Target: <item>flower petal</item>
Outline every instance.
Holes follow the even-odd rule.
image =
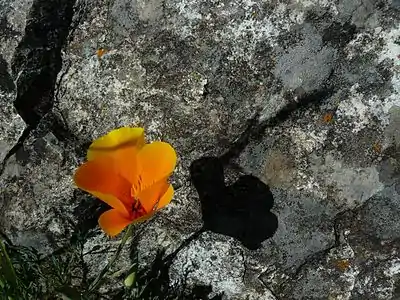
[[[131,184],[124,178],[116,173],[115,172],[112,159],[100,159],[99,160],[86,162],[78,168],[74,175],[74,180],[77,186],[99,198],[114,208],[125,214],[128,214],[127,205],[129,207],[133,201],[131,194]]]
[[[119,149],[112,153],[110,153],[110,156],[113,161],[115,168],[115,172],[124,178],[132,185],[138,181],[139,174],[138,167],[138,162],[137,157],[138,149],[134,147],[128,147]]]
[[[146,145],[138,152],[137,156],[139,167],[139,181],[136,185],[134,182],[134,187],[136,191],[140,191],[145,189],[155,183],[169,177],[173,171],[176,165],[177,156],[175,151],[170,144],[163,142],[157,141]]]
[[[157,210],[162,208],[169,204],[171,201],[174,195],[174,190],[172,185],[170,183],[169,186],[167,190],[164,194],[160,199],[157,206]]]
[[[166,179],[163,179],[149,186],[145,189],[139,192],[136,196],[139,199],[140,203],[147,213],[151,212],[158,207],[159,200],[161,199],[168,189],[169,185]]]
[[[127,207],[124,203],[114,196],[110,194],[104,194],[99,192],[93,191],[86,191],[88,192],[97,198],[106,203],[113,208],[116,209],[121,212],[121,214],[125,215],[127,217],[130,215]]]
[[[122,215],[120,211],[116,209],[112,209],[103,213],[99,218],[98,222],[103,231],[105,231],[108,235],[113,237],[114,236],[120,233],[125,227],[129,225],[132,221],[126,217],[127,216]]]
[[[116,152],[118,150],[124,148],[134,148],[139,149],[143,147],[145,143],[144,134],[144,129],[139,127],[123,127],[111,131],[107,134],[99,138],[92,143],[89,148],[87,154],[87,160],[91,161],[105,155],[109,155]]]

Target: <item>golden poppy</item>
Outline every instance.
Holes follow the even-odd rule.
[[[148,219],[157,210],[165,206],[171,201],[174,192],[172,185],[167,182],[175,167],[177,158],[175,150],[168,143],[157,141],[147,144],[145,143],[144,128],[123,127],[112,131],[96,140],[90,146],[87,153],[87,161],[78,168],[74,176],[74,181],[79,188],[93,195],[113,207],[101,215],[99,219],[99,225],[108,235],[113,236],[118,235],[128,224]]]

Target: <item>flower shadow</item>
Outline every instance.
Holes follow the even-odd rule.
[[[259,248],[262,242],[273,236],[277,229],[278,225],[278,217],[270,211],[273,206],[274,202],[273,196],[268,186],[255,177],[251,175],[240,176],[238,180],[233,184],[229,186],[225,186],[223,163],[221,159],[216,157],[204,157],[192,162],[190,169],[191,180],[199,195],[202,209],[203,229],[235,238],[241,242],[244,246],[251,250],[255,250]]]

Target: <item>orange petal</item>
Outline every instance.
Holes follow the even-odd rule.
[[[127,147],[125,148],[121,148],[110,154],[110,156],[114,163],[115,167],[115,172],[124,178],[132,185],[138,181],[139,174],[138,167],[138,162],[137,157],[138,149],[134,147]]]
[[[149,186],[145,189],[139,192],[136,196],[139,199],[140,203],[146,211],[148,213],[152,212],[154,209],[158,207],[159,200],[161,199],[168,189],[169,185],[166,179],[163,179]]]
[[[167,190],[164,194],[160,199],[157,206],[157,209],[160,209],[164,207],[170,203],[174,195],[174,190],[172,185],[170,183]]]
[[[145,143],[144,134],[144,129],[139,127],[132,128],[130,127],[123,127],[114,130],[103,136],[94,141],[90,146],[87,153],[87,160],[91,161],[105,155],[109,155],[113,153],[117,150],[124,148],[134,148],[139,149],[143,147]]]
[[[155,183],[169,177],[173,171],[176,165],[177,158],[175,150],[167,143],[157,141],[146,145],[139,151],[137,156],[139,167],[140,176],[139,181],[136,185],[134,182],[134,188],[138,191],[143,190]]]
[[[113,208],[116,209],[121,212],[121,214],[125,215],[127,217],[130,215],[127,207],[124,203],[114,196],[110,194],[104,194],[99,192],[93,191],[87,191],[97,198],[101,200],[106,203]]]
[[[118,234],[127,226],[131,223],[131,220],[126,217],[127,216],[122,215],[119,210],[114,209],[112,209],[105,212],[100,216],[98,221],[100,226],[102,229],[104,231],[109,235],[113,237],[114,236]]]
[[[79,167],[74,175],[74,180],[77,186],[99,198],[114,208],[126,214],[128,213],[126,207],[132,204],[131,191],[131,184],[124,178],[114,172],[113,164],[112,160],[100,159],[101,160],[91,161],[85,163]],[[109,196],[102,196],[107,195]]]

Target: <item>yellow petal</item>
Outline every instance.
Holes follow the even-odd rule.
[[[124,148],[131,148],[133,147],[139,149],[143,147],[145,143],[144,136],[144,129],[139,127],[123,127],[114,130],[103,136],[94,141],[90,146],[87,153],[87,160],[91,161],[105,155],[109,155],[117,150]]]
[[[117,210],[116,209],[112,209],[105,212],[100,216],[99,220],[99,224],[103,231],[105,231],[108,235],[113,237],[114,236],[118,234],[127,226],[131,223],[131,220],[127,218],[123,215]]]
[[[74,175],[74,181],[79,188],[88,192],[99,198],[114,208],[125,214],[127,214],[126,206],[130,206],[132,204],[133,200],[131,196],[131,184],[124,178],[114,172],[113,163],[111,159],[101,159],[99,160],[86,162],[78,168]]]
[[[137,192],[145,189],[153,184],[162,180],[169,177],[173,171],[176,165],[177,158],[175,150],[167,143],[157,141],[146,145],[139,151],[137,155],[139,172],[139,180],[136,185],[134,182],[134,190]]]

